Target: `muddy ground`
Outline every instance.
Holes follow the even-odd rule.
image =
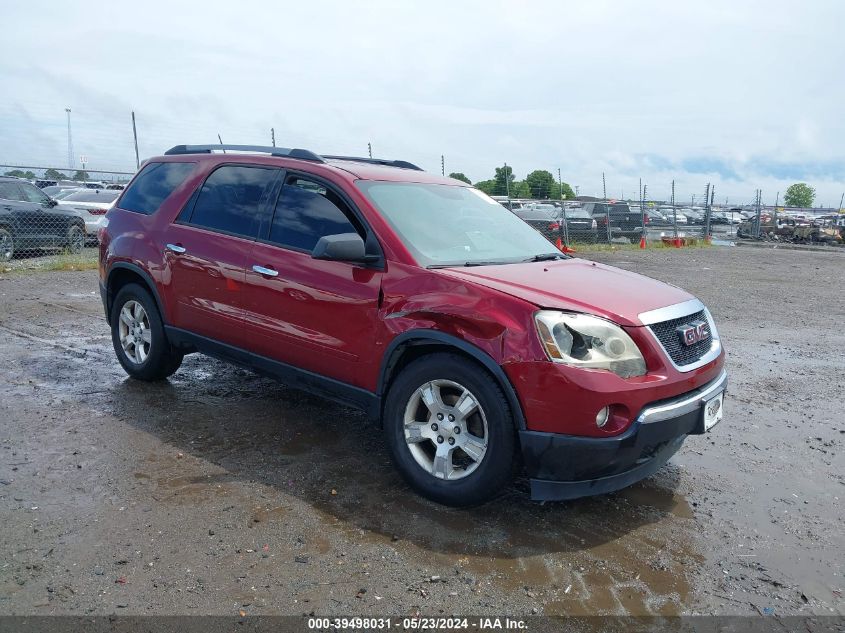
[[[845,613],[843,570],[845,543],[845,417],[842,412],[845,366],[843,254],[713,247],[699,250],[602,253],[589,256],[680,285],[700,296],[713,311],[729,353],[730,390],[725,421],[706,437],[690,437],[682,450],[658,475],[615,495],[543,506],[528,500],[525,483],[517,481],[502,498],[474,510],[448,510],[414,496],[391,469],[382,437],[359,414],[202,356],[190,356],[171,381],[153,386],[128,380],[114,359],[93,272],[8,272],[0,277],[0,608],[5,614],[268,614],[512,614]]]

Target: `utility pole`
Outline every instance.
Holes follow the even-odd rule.
[[[710,193],[710,183],[708,182],[706,186],[704,199],[705,209],[705,230],[704,235],[705,239],[710,239],[711,233],[711,207],[709,203],[711,198]]]
[[[368,150],[369,158],[372,158],[372,149],[371,144],[372,143],[368,142]]]
[[[72,140],[71,125],[71,117],[70,119],[71,109],[69,108],[64,108],[67,115],[67,141],[68,161],[68,165],[69,169],[73,169],[74,165],[73,150]]]
[[[606,216],[606,226],[607,242],[611,244],[611,233],[610,218],[609,205],[607,204],[606,181],[604,172],[602,172],[603,194],[604,209]]]
[[[445,156],[443,155],[441,155],[441,171],[443,176],[445,176]]]
[[[777,219],[779,199],[779,190],[776,195],[775,205],[773,209],[772,218],[773,225],[775,230],[777,230]]]
[[[676,241],[678,237],[677,220],[677,214],[675,206],[675,183],[674,178],[671,183],[671,204],[673,212],[673,227],[674,237]]]
[[[134,146],[136,158],[136,170],[140,168],[139,154],[138,145],[136,123],[134,110],[131,114],[134,142]]]
[[[508,167],[506,161],[504,164],[504,172],[506,187],[506,193],[508,201],[509,210],[513,211],[512,210],[512,205],[510,197],[509,182]]]
[[[754,226],[754,237],[760,238],[761,226],[761,203],[762,191],[758,189],[756,192],[756,210]]]
[[[644,194],[644,189],[642,184],[642,180],[640,177],[639,182],[639,198],[641,213],[642,240],[646,239],[645,213]],[[644,246],[645,242],[643,240],[642,245]]]
[[[843,202],[845,202],[845,193],[843,193],[840,199],[840,203],[839,208],[840,212],[843,208]]]
[[[271,132],[271,139],[272,147],[276,147],[275,136],[275,132],[273,127],[272,126],[270,130]]]
[[[562,183],[561,170],[562,169],[558,168],[559,188],[559,192],[561,201],[562,213],[563,224],[564,240],[564,244],[568,245],[569,241],[568,236],[568,221],[567,217],[566,204],[564,201],[564,196],[562,188]]]

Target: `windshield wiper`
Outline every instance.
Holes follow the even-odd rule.
[[[558,259],[565,259],[564,255],[560,253],[547,253],[536,255],[530,258],[523,261],[529,262],[533,262],[548,261]]]
[[[518,263],[514,261],[467,261],[462,263],[444,264],[436,264],[427,266],[426,268],[430,269],[454,267],[471,267],[480,266],[503,265]]]

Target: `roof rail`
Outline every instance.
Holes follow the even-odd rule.
[[[332,160],[344,160],[358,162],[381,165],[423,171],[419,166],[404,160],[396,160],[372,158],[348,156],[330,155],[323,155],[322,158]]]
[[[215,145],[177,145],[166,151],[164,155],[179,155],[203,153],[211,153],[218,150],[223,151],[248,152],[265,153],[274,156],[292,158],[317,162],[325,162],[320,156],[308,150],[295,148],[293,149],[278,147],[245,145],[213,144]]]

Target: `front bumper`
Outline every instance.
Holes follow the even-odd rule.
[[[628,429],[619,436],[603,438],[584,437],[533,431],[520,431],[520,438],[524,463],[530,479],[532,500],[563,500],[611,492],[625,487],[655,473],[678,451],[687,435],[703,433],[702,410],[703,403],[727,388],[727,373],[723,370],[716,379],[692,391],[671,399],[653,403],[643,409]]]

